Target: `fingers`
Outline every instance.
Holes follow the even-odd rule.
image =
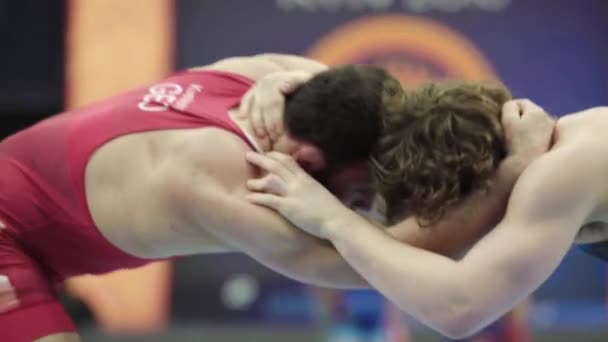
[[[250,163],[269,173],[271,173],[285,180],[288,180],[295,175],[282,163],[268,156],[253,152],[246,152],[246,160]]]
[[[514,124],[520,119],[525,119],[532,115],[543,115],[548,116],[543,108],[535,103],[528,99],[518,99],[506,102],[503,106],[502,113],[502,122],[504,126],[510,127]]]
[[[282,202],[284,199],[278,196],[272,194],[260,193],[254,193],[246,195],[246,199],[251,203],[258,205],[264,206],[275,210],[280,212],[282,207]]]
[[[249,90],[244,96],[241,102],[237,112],[237,117],[242,118],[246,118],[251,110],[255,98],[253,90]]]
[[[516,100],[506,102],[503,106],[502,111],[502,119],[501,117],[502,122],[505,127],[511,127],[516,121],[520,119],[520,107]]]
[[[270,75],[259,81],[254,86],[245,96],[239,109],[238,115],[243,118],[248,116],[253,129],[256,135],[261,138],[268,136],[274,139],[278,138],[284,131],[284,123],[285,95],[289,94],[296,90],[300,85],[308,81],[312,77],[311,73],[300,71],[294,71],[290,72],[283,72]]]
[[[263,106],[257,103],[251,110],[250,118],[250,122],[255,133],[259,137],[265,137],[267,134],[265,119],[264,110]]]
[[[541,107],[528,99],[520,99],[507,102],[503,108],[503,121],[505,141],[508,153],[511,155],[518,155],[526,160],[531,161],[539,155],[545,152],[550,148],[555,124],[555,120]]]
[[[528,113],[539,113],[537,112],[544,113],[544,109],[535,103],[528,99],[523,99],[521,100],[517,100],[517,102],[521,110],[522,114],[522,116]]]
[[[289,81],[285,81],[279,88],[279,89],[283,94],[288,95],[292,93],[299,87],[300,83]]]
[[[253,102],[250,117],[250,121],[256,135],[260,137],[264,137],[268,135],[275,140],[279,135],[283,133],[283,118],[285,102],[284,95],[275,88],[272,92],[265,95],[261,94],[256,95],[256,101]]]
[[[262,178],[256,179],[252,179],[247,181],[247,188],[252,191],[268,193],[280,196],[284,196],[287,191],[285,182],[280,178],[276,175],[272,174],[268,174]]]
[[[283,95],[275,100],[273,106],[269,106],[267,118],[268,118],[267,127],[274,139],[284,132],[284,122],[285,100],[285,95],[288,95],[292,93],[303,84],[309,81],[314,76],[311,73],[302,71],[297,71],[290,74],[288,78],[279,86],[279,91]]]
[[[295,174],[299,172],[303,172],[303,170],[293,157],[290,156],[282,153],[276,152],[273,151],[265,155],[268,157],[278,162],[279,163],[289,171],[293,174]]]
[[[264,119],[266,127],[267,133],[274,139],[278,138],[283,132],[283,119],[285,107],[285,99],[282,95],[278,97],[274,97],[272,100],[268,101],[268,104],[264,106]]]

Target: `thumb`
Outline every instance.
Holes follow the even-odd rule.
[[[298,72],[293,74],[293,76],[286,80],[280,87],[280,91],[285,94],[291,94],[299,87],[303,84],[307,82],[311,79],[313,75],[309,73],[305,72]]]

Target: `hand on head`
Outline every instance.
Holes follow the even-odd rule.
[[[261,178],[251,180],[247,182],[248,189],[253,192],[246,197],[252,203],[264,206],[277,211],[294,224],[308,233],[326,239],[325,223],[340,212],[348,211],[332,193],[304,171],[291,156],[276,152],[272,152],[265,155],[249,152],[246,157],[248,162],[269,173]]]
[[[285,105],[285,96],[293,92],[302,84],[308,81],[313,75],[310,73],[302,71],[286,71],[271,74],[260,80],[246,93],[241,102],[238,113],[239,117],[244,118],[248,117],[256,135],[259,137],[264,137],[268,136],[272,139],[276,139],[279,135],[283,133],[284,127],[283,117]]]
[[[428,214],[428,218],[439,217],[446,208],[485,186],[504,157],[516,157],[524,166],[549,149],[555,121],[541,108],[528,100],[509,100],[510,96],[504,87],[470,83],[448,84],[437,83],[406,96],[402,109],[389,112],[385,117],[385,131],[381,143],[386,153],[375,157],[375,170],[387,173],[377,181],[384,195],[392,193],[396,195],[385,197],[390,208],[394,204],[415,214]],[[304,219],[310,233],[320,235],[310,227],[310,221],[331,218],[332,214],[326,208],[338,210],[337,201],[330,192],[303,171],[292,158],[273,153],[266,156],[248,157],[250,162],[269,172],[267,176],[249,183],[250,190],[264,193],[252,195],[251,201],[277,210],[293,222]],[[302,74],[284,73],[268,78],[251,90],[244,102],[242,111],[251,113],[250,120],[260,127],[282,126],[285,90],[293,90],[311,77]],[[344,202],[348,197],[357,198],[344,191],[334,192]],[[296,214],[294,207],[306,212]],[[339,183],[326,182],[328,187]],[[273,135],[281,131],[274,127]],[[433,175],[433,182],[429,182],[429,174]],[[250,110],[257,105],[259,110]],[[434,199],[426,202],[427,197]],[[419,175],[425,179],[418,180]],[[430,188],[429,184],[438,188]]]
[[[519,99],[506,102],[503,107],[502,118],[506,148],[508,155],[518,158],[527,165],[539,156],[548,151],[551,147],[553,134],[556,122],[544,109],[527,99]]]

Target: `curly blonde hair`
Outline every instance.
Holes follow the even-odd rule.
[[[445,81],[426,84],[405,93],[400,112],[389,112],[383,117],[384,131],[372,158],[372,167],[377,188],[386,201],[388,217],[392,219],[403,214],[414,215],[423,226],[435,223],[448,209],[476,190],[488,189],[492,177],[500,162],[506,156],[501,119],[502,105],[511,98],[510,92],[503,86],[496,84]]]

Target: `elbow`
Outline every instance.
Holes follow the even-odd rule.
[[[438,296],[439,302],[434,304],[431,310],[426,312],[425,317],[421,317],[423,322],[426,321],[428,325],[439,333],[450,339],[464,339],[473,335],[483,328],[485,323],[484,314],[483,310],[480,310],[474,294],[463,287],[462,291],[451,291],[452,293],[447,293],[443,296]]]
[[[436,327],[435,330],[447,338],[455,340],[459,340],[468,338],[476,333],[481,329],[475,324],[471,324],[463,323],[461,319],[457,318]]]
[[[469,310],[464,309],[460,309],[456,312],[455,310],[449,317],[445,317],[440,320],[434,322],[433,328],[438,332],[448,338],[457,340],[469,338],[483,328],[483,320],[479,319],[477,314]]]

